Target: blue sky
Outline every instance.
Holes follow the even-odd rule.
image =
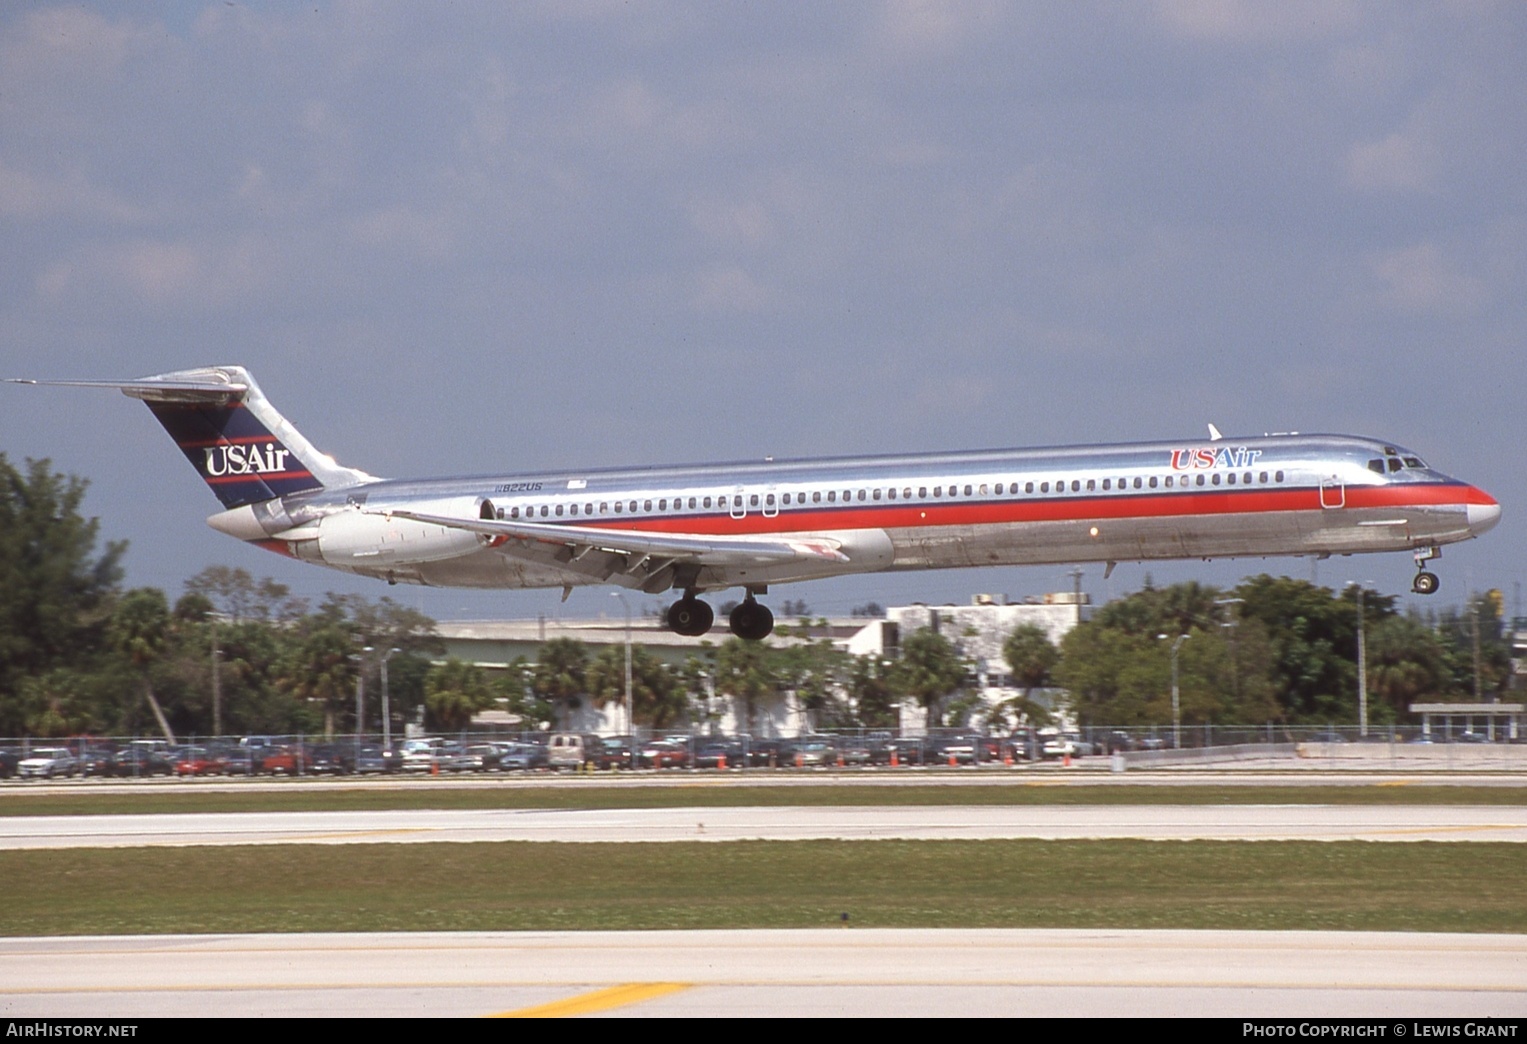
[[[0,7],[0,365],[3,376],[127,377],[208,363],[241,362],[303,433],[344,462],[387,477],[805,455],[1200,437],[1209,421],[1230,435],[1292,430],[1353,432],[1389,438],[1496,495],[1506,512],[1495,532],[1443,556],[1438,607],[1496,585],[1515,609],[1527,546],[1521,366],[1527,321],[1527,8],[1516,2],[1396,5],[1340,2],[704,4],[324,4],[251,6],[220,2],[163,5],[11,3]],[[0,450],[88,477],[105,536],[130,539],[129,582],[170,589],[210,563],[239,565],[304,592],[389,590],[237,546],[201,524],[217,506],[142,406],[114,394],[0,387]],[[974,590],[1026,595],[1070,586],[1063,567],[848,579],[777,590],[830,613],[867,601],[964,601]],[[1097,597],[1184,578],[1224,583],[1263,570],[1405,591],[1414,566],[1400,555],[1355,560],[1121,565],[1107,585],[1093,566],[1084,584]],[[618,612],[607,591],[486,593],[390,591],[440,617]]]

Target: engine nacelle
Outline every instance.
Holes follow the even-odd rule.
[[[370,568],[400,564],[433,562],[462,556],[475,552],[484,545],[484,538],[465,530],[357,510],[345,510],[319,519],[317,539],[297,547],[307,554],[316,543],[317,557],[329,565],[356,568]],[[433,514],[454,515],[462,513],[463,505],[453,502],[448,504],[410,505],[414,509]],[[474,500],[467,509],[474,516],[479,508]]]

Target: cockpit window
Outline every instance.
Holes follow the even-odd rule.
[[[1412,456],[1408,456],[1403,458],[1405,466],[1411,468],[1423,469],[1427,466],[1420,459]]]
[[[1367,465],[1370,470],[1381,475],[1385,473],[1385,465],[1383,459],[1370,459]]]

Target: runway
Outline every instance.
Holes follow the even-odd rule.
[[[1088,1016],[1369,1017],[1389,1021],[1418,1016],[1527,1017],[1527,936],[1395,933],[843,929],[839,930],[105,937],[8,939],[0,958],[0,1010],[10,1017],[138,1017],[217,1014],[235,1016],[476,1016],[524,1013],[632,1017],[801,1016]]]
[[[632,842],[843,839],[1063,839],[1413,841],[1527,842],[1527,807],[1302,805],[962,806],[800,806],[561,810],[419,810],[0,817],[0,849],[263,844],[328,844],[514,841],[563,842]]]

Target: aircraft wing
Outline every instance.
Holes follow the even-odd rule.
[[[627,583],[655,594],[673,585],[674,573],[682,568],[759,566],[812,561],[849,562],[839,543],[826,538],[740,537],[660,533],[633,530],[442,516],[399,509],[368,512],[469,531],[496,538],[494,545],[499,552],[580,573],[602,582]]]

